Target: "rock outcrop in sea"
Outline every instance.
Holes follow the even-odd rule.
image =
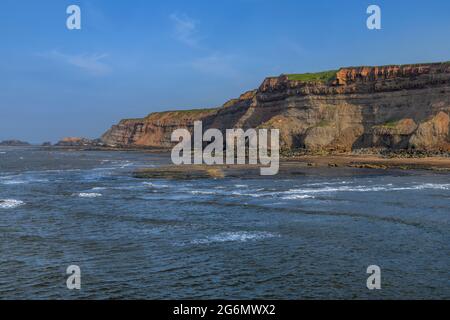
[[[102,143],[113,146],[170,147],[174,144],[170,140],[172,131],[181,127],[192,130],[194,121],[199,120],[203,121],[203,129],[214,128],[224,130],[230,128],[280,128],[281,145],[285,150],[302,149],[314,151],[347,151],[370,148],[394,150],[450,151],[450,62],[442,63],[372,67],[353,67],[312,74],[284,75],[266,78],[258,89],[244,93],[239,98],[228,101],[221,108],[153,113],[144,118],[123,120],[107,131],[101,138]]]

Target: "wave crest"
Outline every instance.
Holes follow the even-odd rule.
[[[78,193],[77,195],[82,198],[93,198],[100,197],[103,195],[99,193]]]
[[[244,232],[226,232],[213,236],[211,236],[201,239],[194,240],[190,243],[195,244],[209,244],[213,243],[234,242],[244,242],[251,241],[262,240],[270,238],[279,237],[279,235],[268,232],[248,232],[242,231]]]
[[[0,208],[5,209],[10,209],[15,208],[17,207],[26,204],[22,201],[13,199],[0,199]]]

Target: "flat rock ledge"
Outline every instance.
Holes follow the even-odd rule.
[[[340,168],[375,170],[387,170],[391,169],[400,170],[429,170],[441,172],[450,172],[450,159],[447,157],[405,158],[385,158],[374,156],[305,156],[280,162],[279,173],[274,177],[279,178],[284,178],[297,175],[306,175],[311,169]],[[215,165],[211,166],[202,164],[204,165],[169,165],[153,168],[140,169],[132,173],[134,177],[144,179],[192,180],[197,179],[251,178],[265,178],[260,173],[260,165]]]

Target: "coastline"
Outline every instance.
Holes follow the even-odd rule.
[[[430,170],[435,171],[450,172],[450,154],[412,153],[405,151],[398,152],[388,151],[384,153],[378,152],[356,153],[360,151],[356,151],[353,153],[320,153],[306,152],[302,154],[296,154],[292,153],[288,155],[284,154],[280,154],[280,171],[286,173],[298,168],[324,168],[331,167],[388,170],[386,169],[412,170]],[[30,146],[18,146],[14,147],[10,146],[3,148],[23,148],[27,149],[36,148],[43,151],[62,151],[77,152],[81,151],[96,152],[109,152],[111,151],[122,152],[154,153],[159,154],[170,154],[171,149],[163,148],[135,147],[77,146],[41,146],[34,145]],[[185,165],[181,166],[171,165],[165,166],[158,170],[154,168],[147,170],[154,171],[155,175],[160,175],[156,172],[165,170],[172,173],[182,171],[186,172],[197,171],[194,175],[204,176],[201,172],[219,170],[227,172],[232,175],[236,174],[243,171],[250,172],[255,172],[261,167],[257,165],[226,165],[210,166],[204,165]],[[222,175],[215,172],[210,177],[221,177]]]
[[[314,155],[307,155],[282,159],[286,162],[306,163],[310,166],[323,167],[348,167],[355,168],[380,169],[425,170],[450,171],[450,158],[442,156],[406,157],[386,157],[374,154],[372,155],[353,155],[344,154],[340,155],[328,155],[324,156]]]
[[[309,155],[305,155],[289,158],[281,158],[278,177],[286,177],[290,175],[300,175],[304,174],[304,170],[315,168],[347,168],[381,170],[429,170],[437,172],[450,172],[450,158],[445,157],[403,158],[384,158],[380,156],[372,155],[331,155],[327,156]],[[145,179],[173,179],[177,180],[184,179],[222,179],[228,177],[239,177],[254,178],[260,176],[259,165],[203,165],[170,165],[154,168],[140,169],[132,173],[134,177]]]

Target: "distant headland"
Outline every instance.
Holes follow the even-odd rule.
[[[28,146],[32,145],[30,143],[19,140],[3,140],[5,141],[0,141],[0,146]]]

